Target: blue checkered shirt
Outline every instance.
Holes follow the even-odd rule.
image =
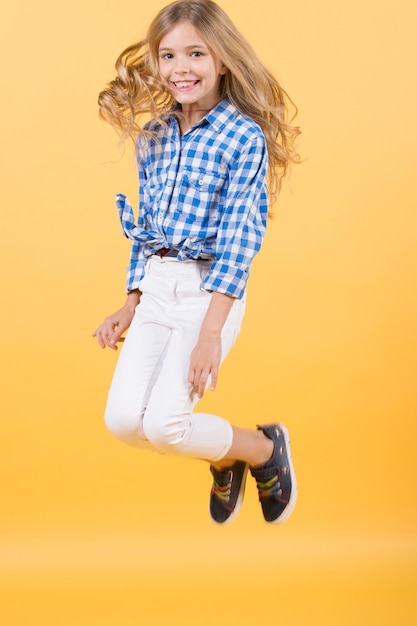
[[[154,120],[147,124],[147,128],[155,132],[157,136],[141,152],[139,143],[138,159],[140,204],[137,224],[131,206],[124,194],[118,194],[116,200],[124,235],[133,241],[127,279],[127,291],[139,288],[147,258],[161,248],[178,248],[178,260],[204,258],[213,260],[209,271],[200,288],[241,298],[245,291],[252,261],[261,246],[265,230],[268,211],[268,200],[266,187],[267,153],[265,138],[259,126],[248,117],[241,114],[226,98],[182,136],[175,115],[168,116],[166,127]]]

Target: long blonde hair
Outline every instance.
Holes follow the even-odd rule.
[[[251,47],[224,11],[213,0],[177,0],[160,11],[150,25],[146,38],[128,47],[121,53],[116,62],[117,77],[99,95],[99,115],[121,133],[122,140],[131,137],[135,142],[138,135],[146,135],[139,123],[141,116],[147,114],[159,119],[177,103],[160,77],[158,58],[158,51],[161,39],[177,24],[188,21],[198,30],[209,47],[229,70],[221,79],[219,97],[228,97],[240,112],[250,117],[261,127],[266,139],[269,161],[268,178],[270,199],[275,200],[289,165],[300,160],[293,143],[300,130],[288,120],[290,106],[297,112],[296,107],[277,81],[259,60]]]

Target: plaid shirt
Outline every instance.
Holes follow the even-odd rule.
[[[148,257],[162,247],[179,249],[178,260],[203,258],[212,259],[210,269],[201,286],[204,290],[221,292],[240,299],[244,294],[252,260],[260,248],[265,231],[268,209],[268,200],[266,187],[267,153],[265,138],[259,126],[238,111],[226,98],[181,137],[176,115],[169,115],[166,127],[154,120],[148,123],[146,128],[156,132],[156,136],[141,153],[139,144],[138,161],[140,192],[140,206],[137,226],[131,205],[123,194],[118,194],[116,200],[124,235],[133,241],[127,279],[127,291],[138,288]]]

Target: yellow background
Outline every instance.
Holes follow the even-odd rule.
[[[96,94],[112,76],[115,57],[127,45],[142,36],[149,21],[166,2],[17,1],[2,11],[1,86],[2,293],[0,615],[4,625],[118,626],[166,624],[267,625],[415,624],[417,619],[416,392],[416,87],[415,82],[417,10],[415,0],[294,0],[290,2],[221,0],[222,5],[297,103],[303,133],[299,146],[305,161],[287,182],[250,281],[248,312],[239,342],[223,368],[218,391],[203,400],[203,406],[244,426],[281,419],[291,430],[300,499],[292,518],[280,528],[264,524],[252,480],[239,519],[227,528],[214,527],[207,514],[210,474],[203,463],[139,453],[113,440],[101,420],[116,355],[101,351],[90,335],[99,322],[122,303],[129,244],[121,236],[113,200],[117,190],[137,199],[135,166],[130,148],[119,149],[116,134],[97,119]]]

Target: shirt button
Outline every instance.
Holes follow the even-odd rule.
[[[172,186],[172,181],[169,180],[167,183],[167,186],[170,187]]]
[[[201,187],[204,183],[204,180],[200,179],[198,182],[198,183]]]

